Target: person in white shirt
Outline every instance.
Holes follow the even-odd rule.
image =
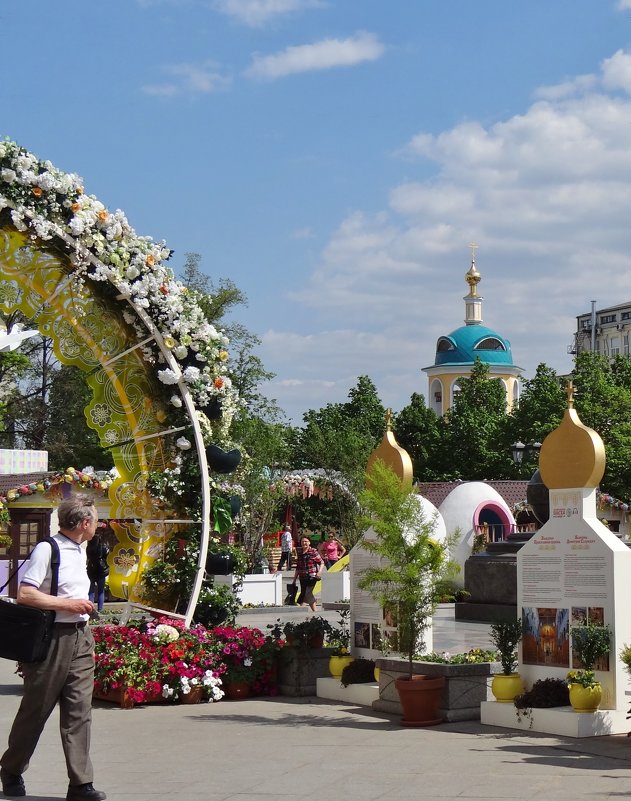
[[[59,546],[60,558],[57,596],[50,595],[52,549],[48,542],[39,543],[34,549],[18,590],[17,602],[37,608],[51,610],[56,613],[52,639],[47,656],[42,663],[21,663],[20,669],[24,679],[24,694],[8,738],[8,748],[0,759],[0,779],[4,795],[11,797],[24,796],[26,791],[22,775],[26,770],[46,722],[58,703],[60,710],[60,731],[69,779],[66,801],[102,801],[107,795],[93,787],[93,769],[89,754],[92,697],[94,677],[94,641],[87,622],[95,606],[88,598],[90,583],[86,569],[86,554],[82,544],[93,538],[99,521],[92,498],[78,494],[63,500],[58,506],[59,532],[52,537]]]
[[[281,536],[281,556],[277,568],[277,572],[282,570],[285,563],[290,571],[292,568],[292,562],[293,540],[289,524],[286,524]]]

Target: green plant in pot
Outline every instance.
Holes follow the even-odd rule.
[[[365,530],[371,528],[374,533],[362,540],[362,547],[379,557],[379,563],[362,571],[358,584],[360,588],[369,592],[382,608],[396,610],[397,626],[397,650],[406,655],[408,666],[408,676],[395,682],[404,713],[402,724],[407,725],[431,725],[441,722],[438,706],[444,685],[444,678],[433,679],[413,673],[414,653],[424,651],[424,636],[439,601],[442,582],[454,569],[447,557],[446,546],[434,540],[435,520],[426,520],[420,501],[410,482],[402,481],[395,472],[380,460],[375,460],[368,474],[368,486],[360,495],[360,503],[367,513],[363,521]],[[408,704],[418,697],[424,702],[430,701],[425,710],[412,710]]]
[[[324,638],[332,633],[332,628],[330,623],[326,619],[319,616],[312,616],[298,623],[290,622],[285,623],[283,629],[288,645],[303,649],[312,648],[321,648],[324,644]]]
[[[339,611],[339,622],[337,626],[333,626],[330,633],[328,634],[326,643],[328,647],[336,649],[329,659],[329,670],[332,676],[336,678],[342,677],[343,669],[353,661],[353,658],[349,651],[350,639],[349,621],[350,613],[350,608]]]
[[[573,656],[581,662],[583,668],[570,670],[567,675],[570,703],[576,712],[593,712],[597,710],[602,699],[602,685],[596,680],[594,668],[599,659],[608,655],[611,647],[611,629],[607,626],[587,624],[572,627],[570,631]]]
[[[516,671],[518,662],[516,648],[522,636],[522,620],[512,620],[514,621],[498,622],[491,625],[490,632],[491,640],[497,650],[502,669],[501,673],[495,675],[492,682],[491,689],[496,701],[504,703],[512,702],[516,696],[520,695],[524,690],[521,677]]]

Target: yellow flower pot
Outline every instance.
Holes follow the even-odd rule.
[[[376,682],[379,682],[380,676],[380,669],[379,667],[375,667],[374,670],[374,677]]]
[[[602,687],[600,683],[596,683],[591,687],[585,687],[580,684],[574,683],[569,684],[569,696],[571,705],[575,712],[580,713],[590,713],[597,710],[602,700]]]
[[[332,677],[340,678],[344,668],[353,661],[353,657],[349,654],[347,655],[334,655],[329,658],[329,670]]]
[[[497,702],[504,703],[512,703],[515,697],[524,691],[522,680],[519,674],[515,673],[513,674],[496,674],[492,680],[491,690]]]

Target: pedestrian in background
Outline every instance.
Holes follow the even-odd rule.
[[[103,610],[105,597],[105,588],[107,576],[109,575],[109,567],[107,560],[109,549],[101,534],[97,533],[93,539],[89,541],[86,549],[87,565],[87,571],[90,582],[89,600],[97,604],[97,612],[92,616],[98,618],[98,614]],[[99,527],[106,525],[99,523]]]
[[[311,547],[311,540],[306,536],[301,538],[301,547],[297,554],[297,560],[296,571],[294,577],[294,584],[299,578],[300,586],[300,593],[296,602],[301,606],[309,606],[314,613],[317,609],[316,602],[313,592],[314,587],[320,578],[324,567],[323,559],[315,548]]]
[[[277,567],[277,571],[281,571],[285,563],[290,571],[292,567],[292,562],[293,540],[289,524],[287,523],[281,535],[280,541],[281,547],[281,557]]]
[[[326,539],[321,543],[320,552],[323,558],[327,570],[331,568],[346,553],[346,549],[339,539],[335,536],[335,532],[329,532]]]

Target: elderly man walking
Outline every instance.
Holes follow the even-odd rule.
[[[56,614],[52,639],[46,659],[40,663],[20,664],[24,680],[24,695],[9,735],[8,748],[0,759],[0,780],[4,795],[11,797],[25,796],[26,791],[22,775],[26,770],[46,722],[57,704],[60,708],[60,731],[69,779],[66,801],[101,801],[107,795],[93,787],[93,769],[89,754],[91,718],[91,704],[94,675],[94,643],[87,621],[95,606],[88,598],[90,583],[86,570],[86,554],[82,544],[93,538],[97,528],[98,516],[92,499],[85,495],[73,495],[58,506],[59,533],[52,536],[59,548],[60,558],[57,596],[50,594],[52,577],[51,566],[52,549],[48,542],[39,543],[34,549],[19,587],[17,599],[19,603],[41,609],[54,610]]]

